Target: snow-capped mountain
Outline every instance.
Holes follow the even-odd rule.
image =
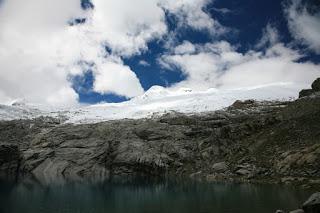
[[[161,114],[173,111],[184,113],[196,113],[212,111],[222,109],[230,105],[237,100],[255,99],[258,100],[291,100],[297,98],[299,91],[307,86],[288,83],[278,83],[254,87],[231,89],[216,89],[212,88],[205,91],[194,91],[188,88],[182,88],[175,90],[169,89],[159,86],[153,86],[142,95],[125,102],[119,103],[105,103],[90,105],[81,105],[77,107],[67,108],[56,108],[47,106],[24,103],[20,101],[17,103],[15,102],[9,105],[0,105],[0,120],[27,119],[41,116],[62,117],[69,123],[91,123],[110,120],[129,118],[134,119],[148,117],[152,116],[156,114],[161,115]]]

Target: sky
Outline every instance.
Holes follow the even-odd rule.
[[[182,88],[189,88],[196,91],[206,90],[210,88],[225,89],[265,85],[282,82],[289,82],[301,85],[308,85],[320,75],[320,0],[241,0],[115,0],[0,0],[0,105],[19,100],[56,106],[70,106],[82,104],[93,104],[103,102],[121,102],[140,95],[156,84],[171,90]]]

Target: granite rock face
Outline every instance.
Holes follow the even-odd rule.
[[[51,118],[39,118],[30,120],[0,121],[0,170],[3,176],[11,173],[15,176],[21,177],[29,175],[46,182],[64,180],[104,180],[108,178],[143,176],[149,177],[188,176],[214,181],[230,181],[263,182],[292,184],[320,187],[320,95],[311,95],[292,102],[257,102],[252,100],[236,103],[226,109],[209,113],[190,115],[171,113],[159,117],[135,120],[122,120],[103,122],[95,124],[66,124]]]

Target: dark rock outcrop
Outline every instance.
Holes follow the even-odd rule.
[[[317,92],[320,91],[320,78],[317,79],[313,82],[311,87],[312,87],[313,90]]]
[[[316,79],[313,83],[312,82],[311,89],[305,89],[301,90],[299,94],[299,98],[300,98],[313,95],[316,94],[318,94],[319,96],[320,90],[320,78]]]
[[[237,108],[245,108],[249,106],[253,106],[256,102],[254,100],[250,99],[251,100],[245,100],[243,101],[239,100],[235,101],[232,105],[232,107]]]
[[[298,209],[288,212],[291,213],[320,213],[320,192],[319,192],[312,194],[308,199],[302,206],[302,209]],[[286,213],[282,210],[277,210],[276,213]]]
[[[315,91],[312,89],[304,89],[300,91],[299,94],[299,98],[300,98],[312,95]]]
[[[320,192],[312,194],[308,200],[303,204],[303,209],[305,213],[320,213]]]
[[[4,176],[12,178],[16,178],[16,177],[18,174],[19,165],[20,161],[20,154],[18,148],[18,146],[9,144],[0,144],[0,176]]]

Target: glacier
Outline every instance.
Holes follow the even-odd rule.
[[[49,106],[24,102],[16,102],[9,104],[4,104],[0,105],[0,120],[30,119],[42,116],[46,116],[56,118],[60,118],[67,123],[96,123],[110,120],[127,119],[133,119],[146,118],[154,116],[159,116],[166,113],[175,112],[190,114],[207,112],[224,109],[229,106],[237,100],[242,100],[253,99],[259,101],[288,101],[296,99],[300,90],[307,87],[307,85],[285,82],[271,84],[252,87],[248,87],[233,89],[217,89],[213,88],[203,91],[196,91],[188,88],[170,89],[159,86],[153,86],[143,94],[125,102],[117,103],[103,103],[88,105],[82,104],[72,107],[62,107],[58,108],[53,106]]]

